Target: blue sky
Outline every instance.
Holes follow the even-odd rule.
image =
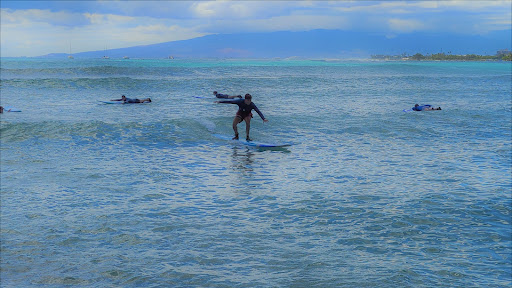
[[[1,0],[1,57],[37,56],[53,53],[75,53],[88,51],[119,48],[189,39],[211,34],[286,31],[306,31],[316,29],[334,29],[367,33],[377,33],[391,38],[401,34],[424,32],[440,34],[445,33],[483,35],[496,31],[512,29],[512,0],[494,1],[457,0],[445,1],[111,1],[19,1]]]

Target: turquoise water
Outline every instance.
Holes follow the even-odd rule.
[[[512,283],[512,240],[511,63],[459,62],[363,62],[228,60],[85,60],[1,59],[1,105],[18,107],[23,112],[1,114],[1,287],[57,287],[73,285],[84,287],[509,287]],[[233,94],[252,93],[254,102],[270,121],[264,124],[256,114],[252,122],[251,137],[260,142],[293,142],[291,147],[269,150],[236,145],[212,136],[218,134],[230,135],[236,105],[214,104],[214,99],[198,99],[193,96],[211,96],[212,90]],[[153,103],[140,105],[106,105],[99,102],[121,96],[153,99]],[[417,103],[443,107],[441,111],[403,113]],[[241,137],[245,137],[244,125],[240,124]]]

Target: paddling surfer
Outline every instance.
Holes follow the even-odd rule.
[[[233,140],[238,140],[239,136],[238,132],[237,125],[243,121],[247,122],[246,123],[246,141],[252,141],[249,135],[250,129],[250,121],[253,116],[251,112],[253,110],[255,110],[264,122],[268,122],[268,119],[266,119],[257,107],[252,101],[252,97],[250,94],[246,94],[244,99],[228,100],[220,101],[216,101],[216,103],[220,103],[235,104],[239,106],[239,108],[233,121],[233,129],[235,133]]]
[[[421,111],[438,110],[442,110],[441,107],[435,108],[431,106],[433,105],[426,104],[428,105],[423,105],[415,104],[415,105],[412,109],[412,110],[417,111]]]
[[[240,98],[241,100],[242,96],[240,95],[230,96],[230,95],[218,93],[217,91],[213,91],[213,94],[218,98],[229,99]]]
[[[122,95],[121,99],[114,99],[110,101],[123,101],[125,103],[139,103],[152,102],[150,98],[142,99],[134,99],[128,98],[124,95]]]

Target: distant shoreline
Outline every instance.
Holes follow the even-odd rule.
[[[247,58],[229,57],[225,58],[213,57],[202,57],[198,58],[188,57],[180,57],[171,59],[167,58],[119,58],[78,57],[70,58],[65,53],[63,57],[51,56],[53,57],[37,56],[31,57],[27,56],[9,57],[0,57],[0,59],[27,59],[50,60],[61,60],[66,61],[89,60],[115,61],[146,60],[159,60],[178,61],[182,60],[211,61],[224,61],[228,60],[235,61],[304,61],[331,62],[356,61],[390,61],[403,62],[412,61],[439,62],[443,61],[458,62],[491,62],[512,61],[512,53],[505,49],[506,53],[494,55],[478,55],[474,54],[464,55],[456,55],[440,53],[436,54],[428,54],[425,56],[419,53],[412,55],[413,56],[404,54],[400,55],[371,55],[370,58],[313,58],[294,56],[282,58],[281,57],[261,58]]]
[[[213,60],[222,61],[230,60],[231,61],[305,61],[328,62],[360,61],[364,62],[373,61],[412,62],[512,62],[512,57],[509,56],[500,58],[495,56],[486,56],[476,55],[480,57],[452,58],[437,59],[430,57],[425,57],[418,59],[411,57],[399,57],[391,55],[372,55],[372,58],[328,58],[324,59],[320,58],[292,58],[294,59],[286,58],[197,58],[185,57],[174,60],[183,61],[181,60],[209,61]],[[150,61],[159,60],[165,61],[167,58],[132,58],[128,59],[118,58],[114,58],[106,59],[90,57],[76,57],[72,60],[67,58],[51,57],[31,57],[21,56],[19,57],[0,57],[0,60],[17,59],[52,60],[71,61],[90,60],[115,61],[137,61],[146,60]]]
[[[402,61],[512,61],[512,52],[505,50],[501,50],[495,55],[478,55],[474,54],[462,55],[455,55],[442,53],[422,55],[421,53],[417,53],[411,56],[406,54],[398,55],[371,55],[372,60]]]

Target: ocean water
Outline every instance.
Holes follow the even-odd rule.
[[[19,108],[23,112],[0,115],[1,207],[1,287],[459,287],[510,287],[512,283],[512,241],[511,62],[383,62],[252,60],[89,60],[5,59],[1,61],[1,105]],[[212,91],[233,94],[249,94],[269,121],[265,123],[254,113],[251,135],[254,140],[273,143],[292,142],[291,147],[276,149],[257,149],[218,139],[213,134],[233,135],[231,124],[237,106],[214,103]],[[153,103],[137,105],[107,105],[100,102],[121,96],[153,99]],[[443,107],[441,111],[402,112],[417,103]],[[244,123],[239,125],[240,137],[245,137]]]

